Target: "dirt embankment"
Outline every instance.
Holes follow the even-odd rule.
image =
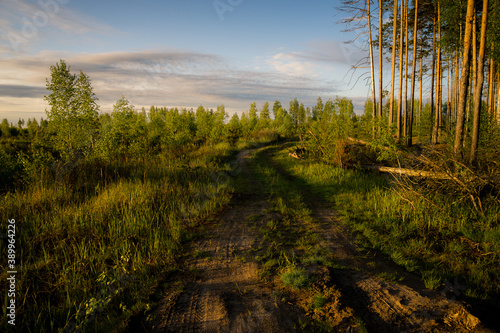
[[[317,310],[312,311],[301,297],[300,290],[290,291],[288,297],[277,296],[287,292],[285,288],[278,291],[275,284],[264,283],[259,276],[259,263],[253,260],[252,252],[259,237],[259,228],[272,218],[266,198],[260,190],[267,185],[259,183],[247,161],[252,158],[253,151],[246,151],[238,154],[237,165],[241,171],[238,177],[246,177],[250,185],[243,191],[236,193],[229,207],[214,221],[207,223],[207,236],[193,241],[185,251],[191,253],[184,264],[185,270],[174,277],[156,312],[155,332],[300,332],[313,326],[303,325],[317,316]],[[463,305],[423,288],[417,278],[397,268],[382,259],[370,258],[370,262],[380,260],[377,265],[368,266],[368,261],[362,258],[356,246],[340,223],[334,211],[318,203],[311,208],[319,227],[315,230],[341,266],[352,268],[329,268],[318,265],[310,269],[316,281],[311,288],[327,296],[320,316],[329,326],[315,326],[316,330],[329,329],[360,333],[366,329],[370,332],[451,332],[486,331],[478,319],[469,313]],[[382,272],[396,273],[405,278],[405,282],[396,284],[377,277]]]

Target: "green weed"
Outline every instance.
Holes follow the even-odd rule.
[[[305,288],[310,284],[311,280],[308,274],[305,269],[294,266],[291,266],[283,271],[280,277],[281,281],[285,286],[290,287],[294,289]]]
[[[326,303],[327,302],[327,298],[324,296],[320,294],[314,296],[311,303],[311,307],[312,309],[320,311]]]

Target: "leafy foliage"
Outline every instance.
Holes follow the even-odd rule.
[[[46,88],[52,92],[45,97],[51,108],[46,111],[51,129],[55,134],[55,138],[54,145],[65,160],[73,160],[82,155],[88,155],[91,151],[98,126],[98,111],[97,98],[94,93],[88,76],[81,71],[78,76],[70,73],[70,67],[66,65],[65,61],[62,60],[54,66],[51,66],[51,78],[47,80]]]

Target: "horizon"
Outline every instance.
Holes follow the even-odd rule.
[[[344,97],[352,100],[357,114],[363,113],[363,104],[369,96],[368,86],[360,82],[351,89],[348,74],[352,66],[364,57],[361,44],[345,44],[351,37],[338,22],[343,14],[338,9],[339,1],[319,1],[315,4],[234,0],[194,1],[188,3],[148,1],[137,3],[131,1],[102,3],[94,0],[83,3],[67,0],[22,0],[1,5],[5,7],[0,14],[0,51],[2,55],[0,87],[0,117],[15,123],[20,119],[45,118],[48,106],[42,97],[47,94],[44,81],[50,77],[50,67],[63,58],[75,73],[81,70],[90,76],[102,113],[111,111],[113,105],[123,94],[139,111],[142,107],[161,106],[194,109],[201,105],[209,109],[223,104],[230,115],[245,112],[253,101],[260,107],[266,102],[280,101],[286,107],[289,101],[296,98],[307,106],[313,106],[319,96],[325,101],[331,98]]]

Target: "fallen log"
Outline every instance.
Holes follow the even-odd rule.
[[[421,170],[408,169],[404,168],[400,168],[381,166],[366,165],[362,165],[363,168],[367,169],[381,172],[385,172],[393,174],[405,175],[413,177],[420,177],[438,179],[454,179],[454,177],[442,172],[437,172]]]

